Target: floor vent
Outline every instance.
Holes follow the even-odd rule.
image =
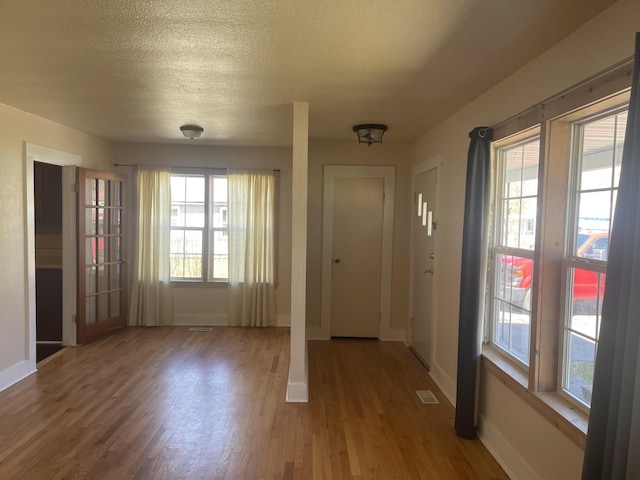
[[[439,403],[432,391],[428,390],[417,390],[416,393],[422,402],[422,403],[427,404],[437,404]]]
[[[188,329],[191,332],[210,332],[212,331],[212,327],[192,327]]]

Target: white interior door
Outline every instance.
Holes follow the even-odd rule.
[[[380,177],[335,177],[333,187],[333,219],[331,297],[331,337],[363,337],[378,338],[380,329],[381,272],[383,221],[384,179]]]
[[[433,168],[414,175],[414,194],[412,224],[413,266],[412,285],[412,309],[411,346],[427,365],[431,363],[432,345],[433,286],[435,259],[435,230],[434,226],[436,207],[437,169]]]

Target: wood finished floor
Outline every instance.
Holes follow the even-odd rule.
[[[116,336],[78,348],[67,348],[39,364],[37,373],[0,393],[0,479],[52,480],[57,479],[337,479],[504,479],[508,478],[479,441],[460,440],[453,432],[453,410],[420,363],[403,344],[363,340],[309,341],[310,403],[289,405],[284,402],[289,364],[289,335],[287,329],[214,328],[210,333],[194,333],[178,326],[152,329],[131,328]],[[435,405],[422,405],[414,390],[431,389],[442,403]]]

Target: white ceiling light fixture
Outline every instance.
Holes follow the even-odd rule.
[[[382,143],[382,139],[384,134],[388,129],[387,125],[379,124],[360,124],[353,127],[353,131],[357,134],[359,143],[367,143],[369,147],[374,143]]]
[[[184,125],[180,127],[182,134],[187,138],[194,139],[200,137],[204,129],[197,125],[187,124],[189,125]]]

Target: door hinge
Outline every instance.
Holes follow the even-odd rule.
[[[72,323],[77,324],[77,316],[78,315],[74,314],[72,316]]]
[[[79,186],[78,182],[75,182],[73,185],[73,190],[75,193],[79,193]]]

